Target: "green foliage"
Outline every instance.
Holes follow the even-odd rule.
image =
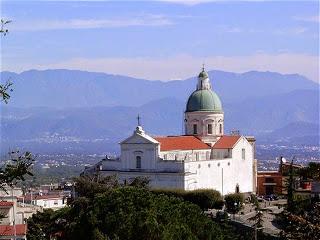
[[[4,36],[7,34],[8,34],[9,31],[8,30],[6,27],[6,24],[10,23],[12,21],[8,20],[1,19],[1,21],[0,25],[1,23],[0,34]]]
[[[164,194],[170,196],[174,196],[193,203],[199,206],[202,210],[213,209],[222,209],[223,204],[223,200],[221,195],[218,191],[209,189],[204,189],[191,191],[177,190],[179,189],[174,190],[162,189],[155,189],[151,191],[158,194]]]
[[[10,97],[9,92],[11,92],[14,90],[10,87],[12,86],[12,82],[9,81],[9,79],[6,83],[2,84],[0,84],[0,100],[6,103],[8,103],[8,101]],[[1,23],[0,34],[4,36],[8,33],[8,29],[6,28],[6,24],[10,23],[12,21],[8,20],[1,19]]]
[[[282,212],[278,217],[281,221],[284,226],[284,228],[280,235],[281,239],[288,240],[299,240],[316,239],[320,239],[320,203],[312,203],[308,205],[310,206],[304,208],[304,211],[298,214],[287,211]]]
[[[29,152],[22,153],[22,155],[19,151],[15,151],[10,153],[9,154],[9,158],[6,162],[6,164],[1,167],[0,170],[0,189],[6,191],[6,186],[12,186],[18,182],[19,181],[24,181],[25,179],[25,175],[29,175],[32,176],[31,169],[31,167],[34,161],[34,159],[31,153]]]
[[[75,183],[75,189],[78,195],[78,196],[93,199],[95,195],[99,193],[103,193],[111,189],[116,188],[122,186],[129,186],[143,188],[148,188],[149,180],[148,178],[140,177],[135,178],[130,181],[125,181],[125,184],[120,184],[116,175],[102,177],[98,175],[93,177],[88,176],[84,176],[78,177],[73,179]]]
[[[31,240],[40,239],[49,239],[54,236],[58,239],[70,240],[117,239],[146,239],[150,240],[171,239],[225,239],[222,229],[208,218],[198,206],[191,203],[175,197],[162,194],[155,194],[145,188],[128,186],[122,186],[118,187],[110,188],[103,193],[97,194],[92,198],[81,197],[72,202],[71,206],[56,212],[48,211],[34,215],[28,222],[29,229],[27,238]]]
[[[234,194],[229,194],[225,196],[225,205],[227,212],[234,214],[239,212],[243,207],[244,198],[243,194],[239,193],[232,193]]]
[[[11,81],[7,80],[4,84],[0,84],[0,97],[1,101],[2,101],[7,104],[10,98],[10,96],[9,92],[11,92],[14,90],[10,87],[14,84]]]
[[[301,168],[299,173],[301,177],[303,177],[305,179],[309,179],[320,180],[320,163],[313,162],[309,162],[308,166],[304,168]]]
[[[253,226],[255,229],[255,234],[261,235],[263,234],[262,229],[264,220],[263,219],[264,214],[263,212],[267,210],[260,207],[260,204],[256,196],[252,195],[251,194],[251,199],[255,206],[255,215],[249,218],[248,220],[253,222]]]
[[[200,208],[190,203],[180,200],[176,198],[163,195],[157,195],[144,190],[140,188],[124,187],[126,188],[117,189],[105,194],[98,196],[95,203],[97,214],[105,220],[101,224],[100,228],[113,239],[147,239],[208,239],[212,236],[209,230],[213,230],[213,224],[203,214]],[[115,212],[111,211],[116,208]]]
[[[149,179],[145,177],[141,177],[139,176],[135,178],[130,182],[128,184],[127,180],[125,185],[136,187],[148,188],[149,187],[150,179]]]
[[[33,240],[45,240],[50,239],[54,236],[60,234],[60,230],[64,227],[62,227],[65,222],[66,221],[61,220],[61,215],[66,212],[69,208],[66,208],[59,211],[55,212],[51,209],[44,209],[43,212],[36,212],[38,213],[32,215],[32,217],[28,219],[28,231],[27,233],[28,239]]]
[[[75,185],[75,189],[79,197],[86,197],[92,199],[93,199],[95,195],[99,193],[103,193],[112,188],[119,187],[120,185],[116,176],[114,175],[112,176],[103,177],[95,176],[94,177],[84,176],[74,178]]]
[[[296,174],[293,167],[294,158],[293,158],[290,164],[290,165],[288,173],[288,178],[286,182],[285,187],[287,191],[287,210],[290,212],[294,212],[295,208],[294,197],[294,190],[295,192],[294,183],[295,180],[294,175]]]

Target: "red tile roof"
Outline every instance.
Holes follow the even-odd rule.
[[[182,150],[189,150],[206,149],[210,149],[210,146],[194,136],[170,136],[166,137],[155,137],[154,139],[158,141],[160,144],[160,151]]]
[[[3,206],[13,206],[13,202],[1,201],[0,202],[0,207]]]
[[[230,136],[224,135],[226,136],[223,136],[214,144],[213,149],[230,149],[234,147],[234,146],[241,136]]]
[[[12,225],[0,225],[0,236],[14,236],[14,226]],[[16,224],[15,227],[15,231],[17,236],[22,236],[26,235],[26,228],[27,230],[26,224]]]

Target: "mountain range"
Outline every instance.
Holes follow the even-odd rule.
[[[65,70],[48,70],[44,71],[30,70],[19,74],[8,72],[1,72],[1,80],[12,79],[14,89],[9,104],[1,107],[1,143],[4,150],[11,146],[23,146],[39,151],[70,152],[74,151],[87,152],[117,152],[117,142],[131,134],[136,124],[136,118],[139,113],[142,117],[142,124],[147,132],[154,135],[174,135],[183,133],[183,113],[188,96],[196,87],[196,78],[168,82],[147,80],[107,74]],[[226,132],[237,129],[244,134],[256,135],[259,142],[269,142],[283,140],[304,143],[303,139],[308,139],[308,144],[319,144],[319,85],[297,74],[286,75],[277,73],[253,71],[241,74],[218,71],[208,71],[213,88],[221,98],[225,115],[225,122]]]

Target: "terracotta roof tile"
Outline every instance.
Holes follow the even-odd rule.
[[[0,236],[13,236],[14,234],[14,226],[12,225],[0,225]],[[26,235],[26,228],[27,230],[26,224],[16,224],[15,227],[16,231],[16,235],[18,236],[22,236]]]
[[[194,136],[169,136],[167,137],[157,137],[153,138],[156,139],[160,144],[160,151],[183,150],[189,150],[206,149],[210,149],[210,146],[203,142],[198,138]]]
[[[3,206],[13,206],[13,202],[1,201],[0,202],[0,207]]]
[[[234,146],[241,136],[230,136],[224,135],[214,144],[213,149],[230,149],[234,147]]]

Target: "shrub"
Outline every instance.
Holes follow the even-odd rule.
[[[170,190],[166,189],[154,189],[153,192],[159,194],[165,194],[165,195],[177,197],[195,204],[199,206],[202,210],[213,209],[221,209],[223,205],[223,202],[221,194],[218,191],[209,189],[204,189],[198,190],[188,191],[177,189]]]
[[[232,193],[234,194],[229,194],[225,196],[225,204],[227,212],[234,214],[240,211],[243,207],[244,198],[243,194],[239,193]]]

